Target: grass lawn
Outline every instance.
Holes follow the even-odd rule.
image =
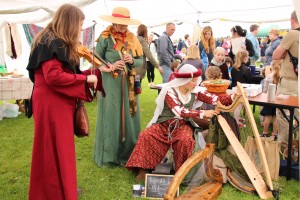
[[[0,123],[0,133],[1,137],[0,144],[0,199],[7,200],[22,200],[28,198],[28,191],[30,168],[33,137],[33,119],[28,119],[22,114],[15,118],[4,118]],[[132,199],[132,185],[135,184],[135,175],[127,170],[123,167],[117,167],[113,168],[107,167],[97,167],[93,160],[93,153],[96,123],[95,125],[97,106],[96,101],[85,104],[88,110],[91,130],[91,136],[88,138],[76,138],[77,170],[78,187],[83,189],[84,193],[78,199],[87,200],[103,200],[118,199],[123,200]],[[147,86],[148,82],[144,78],[142,86],[143,90],[141,96],[141,125],[143,130],[151,118],[155,108],[154,101],[157,95],[157,91],[151,90]],[[300,200],[300,184],[296,181],[286,181],[283,176],[279,181],[274,182],[275,188],[280,188],[280,198],[290,200]],[[229,184],[225,184],[221,195],[219,199],[223,200],[242,199],[247,200],[260,198],[255,195],[248,195],[237,190]],[[156,83],[161,83],[161,78],[157,72]]]

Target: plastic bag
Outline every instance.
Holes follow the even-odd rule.
[[[16,104],[8,103],[4,103],[4,104],[0,106],[0,119],[2,119],[4,117],[11,118],[16,117],[21,113],[17,110],[19,110],[19,106]]]

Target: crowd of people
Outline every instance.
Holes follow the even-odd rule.
[[[148,33],[148,28],[137,20],[130,18],[130,11],[122,6],[114,8],[111,15],[101,15],[102,19],[111,23],[98,37],[95,52],[108,63],[101,63],[92,75],[90,70],[80,72],[78,49],[80,32],[85,16],[78,7],[65,3],[58,9],[50,23],[37,36],[33,45],[27,69],[34,84],[32,107],[34,119],[34,139],[30,180],[29,199],[77,199],[76,166],[73,121],[76,98],[91,102],[93,98],[90,88],[94,88],[98,91],[97,104],[98,105],[94,151],[94,162],[99,166],[124,166],[129,170],[138,171],[137,181],[143,181],[147,172],[153,170],[164,158],[167,152],[171,151],[174,155],[174,170],[177,171],[180,167],[192,154],[197,145],[195,141],[196,133],[192,124],[193,119],[209,119],[220,113],[213,109],[218,100],[225,105],[230,105],[238,94],[218,95],[196,89],[202,81],[221,78],[231,80],[231,87],[236,86],[237,82],[252,83],[252,76],[248,66],[260,57],[259,45],[256,35],[259,29],[259,25],[252,25],[249,33],[239,25],[231,28],[232,36],[226,38],[222,45],[215,41],[212,28],[208,26],[203,28],[197,42],[192,45],[188,33],[175,50],[171,38],[177,26],[173,23],[167,23],[165,31],[154,41],[154,33]],[[286,50],[297,58],[299,31],[291,30],[280,42],[278,31],[271,29],[269,37],[271,42],[265,46],[264,60],[266,65],[271,65],[272,73],[266,77],[265,86],[273,83],[277,85],[277,94],[298,95],[298,79]],[[135,90],[143,76],[147,77],[150,86],[154,83],[155,67],[161,73],[164,83],[156,101],[155,113],[145,130],[141,130],[139,91]],[[287,140],[286,129],[288,125],[274,108],[264,108],[261,113],[265,115],[265,126],[269,126],[270,119],[278,120],[278,126],[274,123],[273,135],[278,135],[280,141]],[[291,16],[291,29],[298,29],[300,25],[294,11]],[[139,25],[136,34],[128,30],[128,25]],[[211,109],[198,109],[202,103],[211,104]],[[236,117],[238,124],[243,120],[239,117],[240,108]],[[268,134],[264,128],[263,136]],[[71,25],[68,19],[72,19]],[[282,59],[282,62],[274,62]]]

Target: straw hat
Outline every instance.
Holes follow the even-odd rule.
[[[131,25],[138,25],[142,23],[138,20],[132,19],[130,17],[130,12],[127,8],[123,7],[115,7],[112,12],[112,15],[103,15],[99,16],[102,20],[114,23],[114,24]]]

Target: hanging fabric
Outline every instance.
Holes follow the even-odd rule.
[[[22,25],[26,36],[28,42],[30,46],[31,46],[35,37],[43,28],[43,27],[35,25],[36,24],[24,24]]]
[[[7,55],[11,57],[12,59],[16,59],[20,56],[22,52],[22,48],[20,35],[16,24],[8,24],[4,26],[5,30],[6,47],[6,51]]]
[[[82,41],[83,45],[89,47],[90,49],[93,45],[92,46],[93,36],[93,26],[86,28],[82,30],[83,39]]]

